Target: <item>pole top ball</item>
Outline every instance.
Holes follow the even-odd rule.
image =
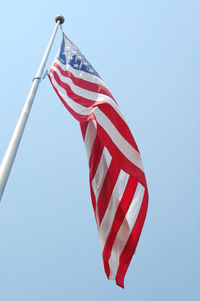
[[[64,23],[65,19],[62,15],[58,15],[57,17],[56,15],[55,22],[58,23],[56,22],[60,21],[60,25]]]

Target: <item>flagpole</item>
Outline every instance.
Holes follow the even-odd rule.
[[[59,26],[64,23],[64,17],[60,15],[55,18],[56,24],[48,45],[44,54],[37,72],[34,78],[33,77],[33,82],[21,113],[11,138],[8,146],[1,163],[0,168],[0,202],[9,176],[20,142],[23,134],[23,133],[33,102],[40,82],[42,77],[47,60],[54,40]]]

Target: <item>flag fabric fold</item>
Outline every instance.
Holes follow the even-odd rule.
[[[86,149],[89,166],[89,179],[91,196],[100,242],[105,272],[108,278],[116,280],[117,285],[124,287],[124,278],[129,265],[136,248],[143,226],[146,215],[148,204],[148,191],[142,161],[138,148],[129,128],[115,100],[96,71],[76,46],[63,34],[63,38],[61,46],[49,72],[49,78],[55,90],[63,104],[74,117],[79,121]]]

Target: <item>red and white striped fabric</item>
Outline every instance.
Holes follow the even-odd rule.
[[[80,123],[82,133],[86,148],[89,165],[89,178],[92,202],[94,210],[102,251],[104,266],[106,274],[109,279],[115,279],[119,286],[124,287],[124,279],[126,272],[136,248],[144,222],[147,210],[148,202],[148,195],[147,186],[140,154],[138,148],[130,131],[122,115],[116,102],[97,73],[75,45],[63,34],[63,40],[57,56],[53,63],[49,74],[49,78],[56,92],[64,105],[69,111]]]

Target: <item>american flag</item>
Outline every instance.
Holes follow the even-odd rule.
[[[146,215],[148,204],[148,194],[146,181],[143,166],[138,148],[124,118],[121,113],[115,100],[96,71],[76,46],[63,34],[63,38],[61,46],[49,72],[49,78],[56,92],[64,105],[73,116],[79,121],[86,149],[89,165],[89,179],[92,202],[100,241],[105,272],[108,278],[116,280],[117,285],[124,287],[124,278],[132,257],[135,251],[142,229]]]

